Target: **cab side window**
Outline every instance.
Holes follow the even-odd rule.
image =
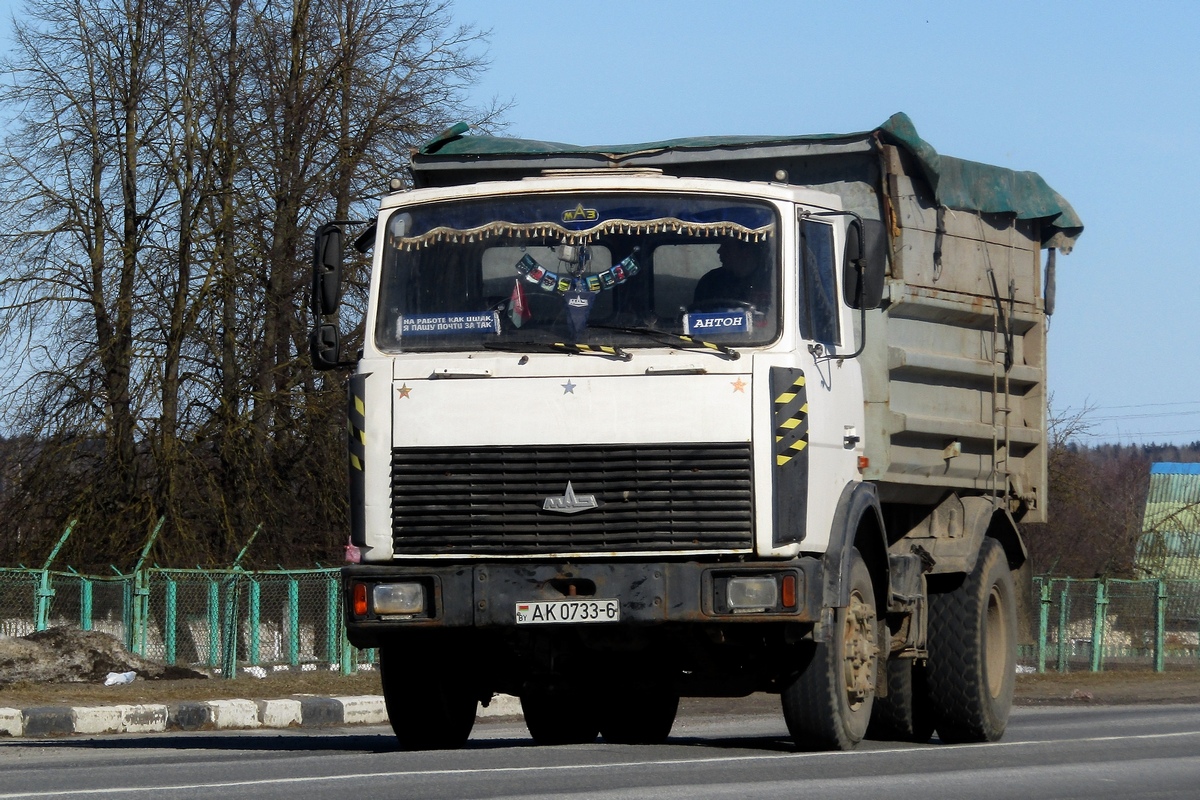
[[[800,220],[800,322],[801,332],[804,337],[824,344],[840,344],[839,319],[832,225],[808,220]]]

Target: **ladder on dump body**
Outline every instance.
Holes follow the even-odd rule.
[[[987,274],[994,300],[991,351],[992,373],[992,465],[989,481],[989,490],[998,506],[1001,502],[1006,505],[1011,486],[1010,451],[1010,419],[1012,407],[1009,374],[1014,361],[1014,338],[1012,314],[1015,303],[1015,283],[1011,277],[1011,248],[1005,249],[1009,276],[1007,306],[1000,292],[995,272],[991,263],[982,218],[977,216],[980,228],[980,245],[983,249]]]

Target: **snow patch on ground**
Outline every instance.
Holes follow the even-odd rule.
[[[21,683],[102,683],[109,673],[135,672],[140,679],[208,678],[207,674],[194,670],[144,659],[126,650],[120,640],[107,633],[60,627],[37,632],[21,637],[0,636],[0,686]]]

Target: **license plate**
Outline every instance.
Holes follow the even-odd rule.
[[[516,603],[516,624],[590,623],[601,622],[615,622],[620,620],[620,603],[614,599],[581,599],[520,603]]]

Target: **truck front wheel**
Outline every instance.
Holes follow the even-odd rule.
[[[475,721],[478,702],[464,675],[450,660],[433,660],[418,651],[390,646],[380,648],[381,683],[390,724],[401,747],[408,750],[455,749],[462,747],[469,737]]]
[[[1011,707],[1015,685],[1016,633],[1017,628],[1015,587],[1005,552],[997,540],[986,538],[981,547],[975,567],[959,585],[948,591],[931,594],[929,599],[928,676],[930,699],[935,711],[937,731],[941,740],[951,743],[997,741],[1003,735]]]
[[[849,575],[849,605],[835,610],[833,629],[827,633],[825,641],[816,643],[799,672],[781,692],[781,701],[788,729],[798,747],[811,750],[851,750],[864,738],[871,716],[875,693],[876,672],[879,667],[879,626],[872,583],[866,566],[857,549],[852,549]]]

